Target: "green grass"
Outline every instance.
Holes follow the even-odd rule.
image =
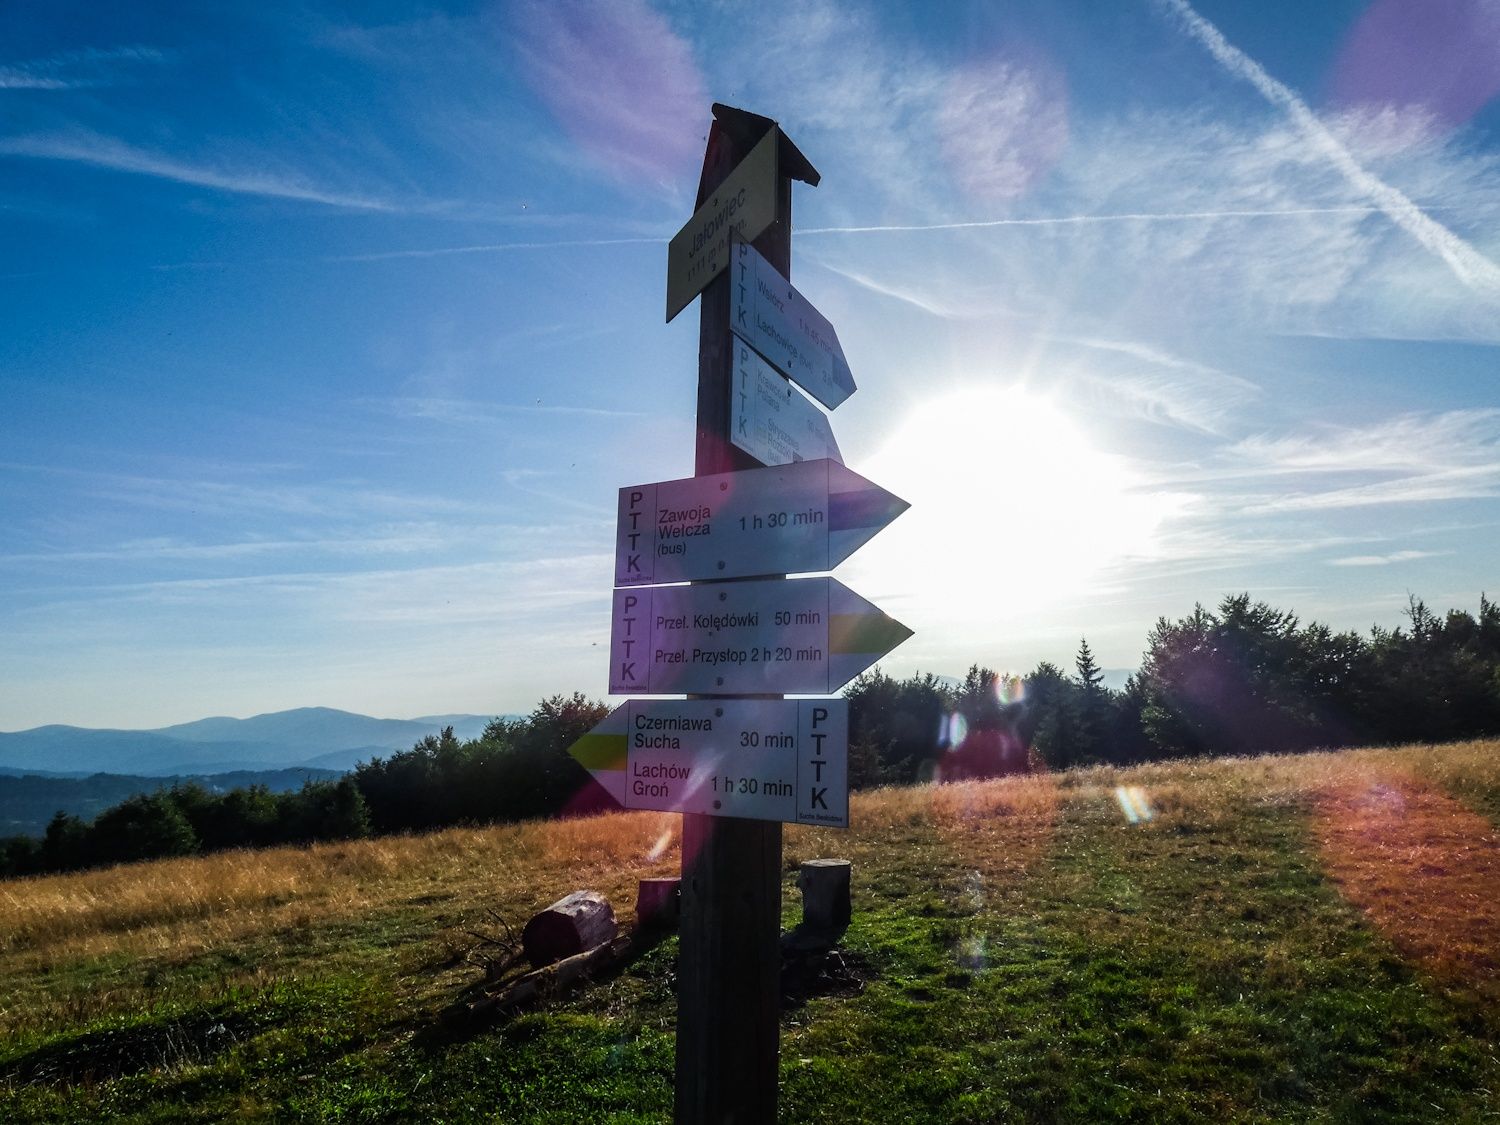
[[[859,994],[816,997],[782,1015],[781,1104],[784,1121],[1500,1121],[1500,1022],[1493,991],[1429,977],[1344,898],[1324,870],[1315,833],[1316,794],[1343,760],[1279,759],[1059,776],[1047,807],[1021,800],[1019,814],[934,814],[930,792],[873,794],[854,807],[854,833],[789,833],[788,856],[847,854],[855,860],[856,916],[844,944],[872,974]],[[8,1121],[662,1121],[672,1112],[674,938],[661,944],[617,977],[503,1025],[462,1037],[444,1032],[437,1014],[476,973],[444,957],[456,921],[484,901],[333,916],[174,961],[112,955],[39,963],[35,951],[0,964],[9,1036],[0,1047],[0,1119]],[[1472,751],[1432,749],[1371,757],[1438,784],[1491,818],[1500,807],[1500,768]],[[1110,794],[1119,782],[1141,785],[1158,806],[1154,820],[1130,826]],[[789,873],[786,924],[797,920]],[[1005,783],[981,790],[1006,805]]]

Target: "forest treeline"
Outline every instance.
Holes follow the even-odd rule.
[[[960,682],[921,674],[898,680],[875,669],[850,683],[849,777],[852,787],[956,780],[1091,764],[1130,764],[1154,759],[1286,752],[1345,746],[1447,741],[1500,734],[1500,608],[1482,595],[1477,616],[1457,609],[1440,616],[1412,597],[1401,628],[1338,633],[1240,593],[1174,621],[1162,617],[1150,632],[1140,667],[1119,691],[1109,688],[1085,638],[1068,670],[1044,661],[1026,676],[1003,675],[976,664]],[[608,707],[576,693],[545,700],[526,718],[496,720],[475,740],[457,740],[451,727],[387,758],[374,758],[340,780],[310,782],[298,791],[274,793],[258,785],[216,793],[192,783],[128,798],[89,821],[59,811],[42,836],[0,839],[0,877],[34,874],[225,849],[340,839],[543,816],[583,815],[614,804],[566,752],[569,746],[607,715]]]

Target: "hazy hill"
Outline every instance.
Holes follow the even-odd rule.
[[[319,747],[329,751],[373,747],[409,748],[414,742],[451,724],[461,740],[479,736],[490,717],[471,715],[432,716],[409,720],[377,718],[329,708],[314,707],[264,714],[245,719],[214,717],[157,729],[151,733],[191,742],[220,743],[262,743],[280,746]]]
[[[371,757],[405,749],[450,724],[460,738],[477,737],[491,718],[477,715],[445,715],[406,720],[382,719],[326,708],[303,708],[245,718],[214,717],[153,730],[120,730],[51,725],[0,735],[0,770],[80,775],[99,773],[157,776],[221,773],[234,770],[260,770],[300,767],[346,770]]]
[[[43,836],[49,819],[59,810],[87,820],[134,795],[152,792],[179,782],[191,782],[217,792],[259,784],[275,792],[300,789],[306,781],[337,779],[343,771],[300,767],[261,771],[236,771],[209,775],[154,777],[100,773],[84,777],[45,776],[32,774],[0,777],[0,837],[15,835]]]

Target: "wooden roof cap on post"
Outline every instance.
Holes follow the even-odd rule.
[[[715,122],[729,133],[740,151],[747,152],[771,129],[778,126],[778,122],[764,116],[715,102],[711,108]],[[820,181],[820,175],[792,140],[782,131],[778,151],[779,164],[784,175],[815,187]]]

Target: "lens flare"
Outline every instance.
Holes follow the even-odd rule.
[[[652,846],[647,852],[645,857],[648,862],[655,862],[663,856],[670,846],[674,837],[674,829],[669,825],[660,835]]]
[[[961,745],[967,736],[968,730],[967,722],[963,715],[958,713],[954,713],[943,718],[940,722],[938,745],[940,749],[949,749]]]
[[[1419,111],[1442,129],[1451,129],[1469,120],[1500,92],[1500,52],[1494,47],[1500,34],[1500,8],[1486,0],[1450,0],[1446,3],[1424,3],[1419,0],[1375,0],[1364,12],[1346,38],[1334,68],[1330,90],[1335,104],[1390,111]]]
[[[983,907],[985,903],[984,881],[983,874],[977,870],[972,870],[966,878],[965,896],[971,909],[977,911]]]
[[[988,964],[986,939],[981,935],[973,935],[962,940],[958,946],[956,956],[959,965],[968,970],[979,970],[985,968]]]
[[[1129,824],[1136,824],[1153,820],[1154,811],[1143,789],[1139,787],[1129,787],[1119,786],[1114,791],[1114,797]]]

